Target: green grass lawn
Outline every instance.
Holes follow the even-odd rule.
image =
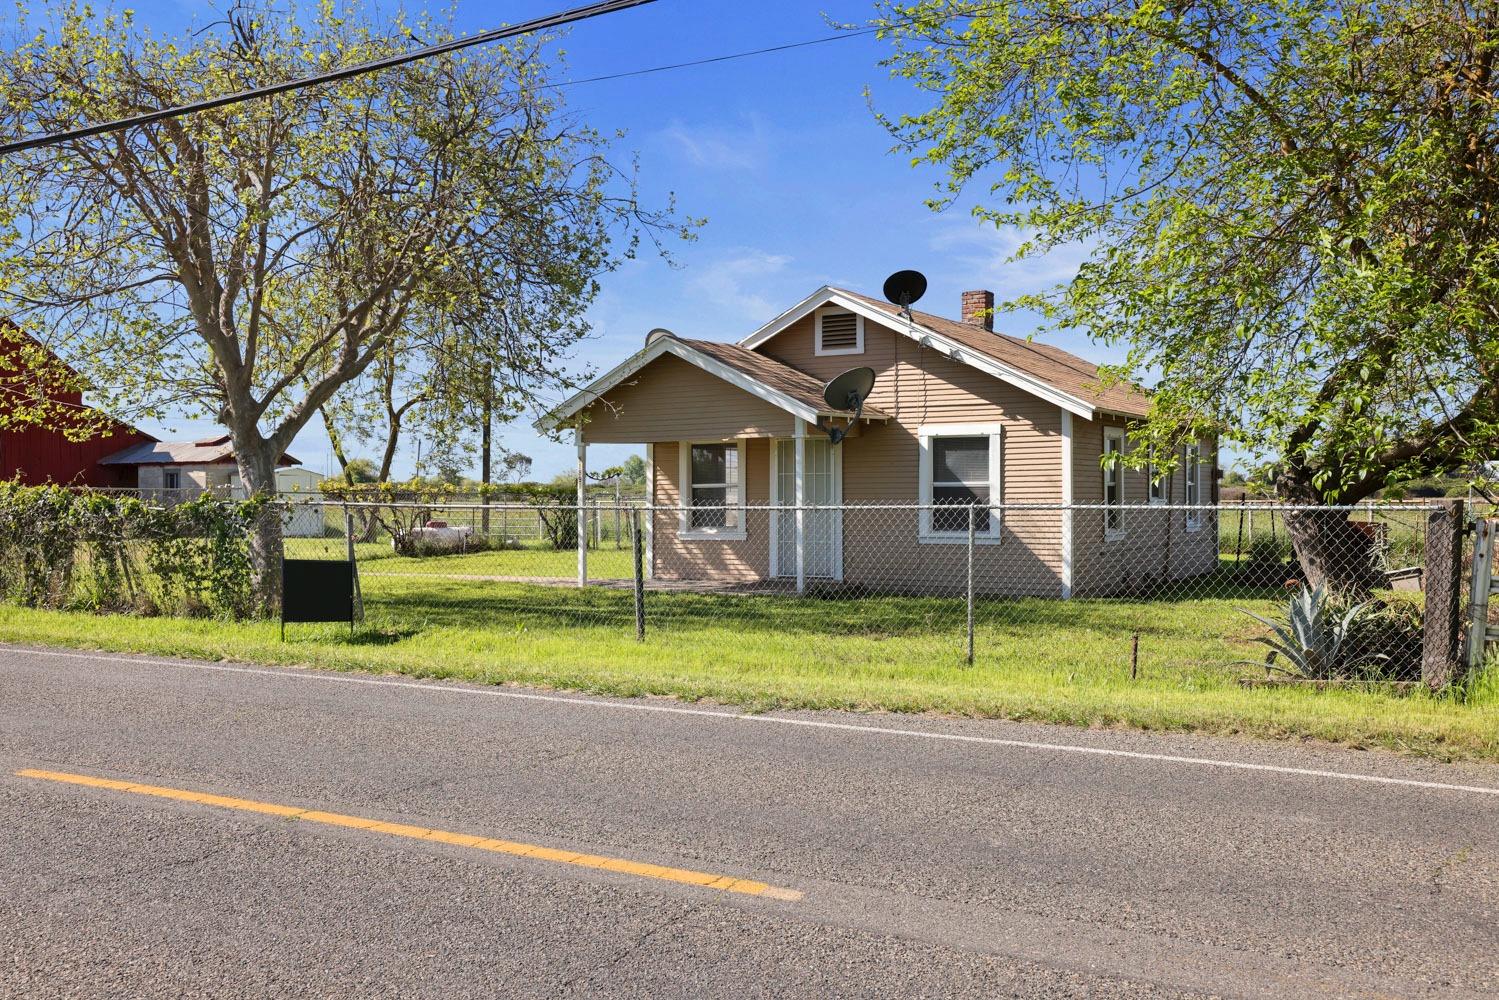
[[[576,549],[558,550],[543,542],[529,542],[518,548],[488,550],[468,553],[422,557],[401,556],[395,553],[390,541],[356,543],[356,557],[365,576],[387,574],[500,576],[572,579],[576,577],[577,558]],[[604,579],[633,579],[632,554],[627,541],[624,548],[616,548],[610,540],[601,547],[588,550],[589,577]],[[285,553],[292,558],[346,559],[347,545],[343,538],[288,538]]]
[[[1101,726],[1333,741],[1440,757],[1499,760],[1499,685],[1492,670],[1459,697],[1360,690],[1242,689],[1234,661],[1263,652],[1250,641],[1261,629],[1236,607],[1271,611],[1271,601],[1246,594],[1161,600],[979,601],[975,666],[963,664],[964,602],[952,599],[871,598],[857,601],[783,597],[647,594],[648,640],[635,641],[631,594],[602,588],[574,589],[379,573],[367,563],[363,580],[369,620],[352,635],[337,625],[292,625],[283,644],[276,624],[96,615],[0,607],[0,640],[401,674],[492,683],[509,682],[618,695],[670,695],[767,709],[781,707],[941,713]],[[517,553],[485,553],[434,560],[382,559],[380,569],[419,563],[427,573],[440,561],[444,573]],[[555,574],[528,568],[516,575],[570,575],[572,553],[544,553],[560,562]],[[1139,676],[1129,677],[1130,637],[1140,634]],[[607,549],[593,554],[600,563],[616,556]],[[624,570],[597,569],[600,575],[628,576]]]

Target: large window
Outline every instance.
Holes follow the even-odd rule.
[[[966,540],[969,524],[969,509],[973,507],[975,536],[986,539],[998,538],[1000,514],[990,505],[999,502],[1000,428],[996,425],[961,425],[953,427],[935,427],[921,429],[923,502],[931,507],[923,512],[920,536],[929,540]]]
[[[1120,428],[1105,428],[1103,444],[1103,496],[1105,507],[1105,534],[1107,538],[1120,537],[1124,531],[1123,492],[1123,473],[1124,431]]]
[[[688,499],[684,528],[690,532],[715,533],[742,531],[741,508],[741,478],[740,445],[733,443],[685,444],[687,483],[685,495]]]
[[[1188,530],[1196,530],[1201,524],[1201,511],[1194,508],[1201,503],[1201,452],[1199,444],[1189,444],[1184,447],[1183,461],[1185,474],[1184,502],[1189,506],[1186,515],[1186,526]]]
[[[940,437],[933,440],[933,460],[932,503],[937,507],[932,514],[933,531],[968,531],[968,506],[988,503],[990,499],[989,478],[989,438],[974,436],[970,437]],[[989,511],[986,507],[975,511],[975,531],[985,533],[989,532]],[[942,506],[952,506],[960,509],[944,510]]]

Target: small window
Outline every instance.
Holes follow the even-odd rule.
[[[168,470],[163,472],[164,480],[164,488],[170,490],[175,490],[180,489],[180,472],[177,470]]]
[[[864,322],[862,318],[854,313],[841,310],[824,310],[817,313],[815,355],[863,354]]]
[[[1124,532],[1123,510],[1123,469],[1124,435],[1122,429],[1106,428],[1104,433],[1103,492],[1105,508],[1105,537],[1118,537]]]
[[[1168,499],[1168,477],[1154,461],[1147,465],[1147,473],[1149,480],[1149,503],[1154,504],[1165,504]]]
[[[687,525],[689,530],[736,529],[739,525],[739,450],[736,444],[692,444],[689,464],[690,486],[690,501]]]
[[[985,436],[966,437],[937,437],[932,441],[932,530],[938,532],[968,532],[968,506],[975,504],[987,505],[990,501],[989,437]],[[990,512],[986,506],[975,511],[975,532],[986,534],[990,532]],[[939,509],[949,505],[960,508],[952,510]]]
[[[1201,450],[1198,444],[1185,445],[1183,459],[1185,478],[1184,503],[1189,506],[1186,515],[1186,525],[1189,530],[1196,530],[1201,524],[1201,510],[1195,509],[1201,502],[1200,476],[1201,472]]]

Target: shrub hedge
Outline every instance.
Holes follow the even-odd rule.
[[[0,480],[0,600],[29,607],[132,612],[143,614],[211,615],[237,619],[250,616],[253,605],[247,531],[261,516],[276,516],[264,499],[228,500],[206,497],[171,506],[156,506],[137,498],[54,486],[28,486]]]

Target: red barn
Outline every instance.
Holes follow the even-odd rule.
[[[43,346],[8,322],[0,319],[0,411],[22,407],[43,410],[41,423],[0,428],[0,479],[16,478],[27,484],[53,483],[105,487],[135,487],[135,468],[100,464],[100,459],[131,446],[156,439],[134,427],[99,413],[83,404],[80,382],[75,372]],[[71,442],[64,431],[70,426],[91,428],[89,438]]]

